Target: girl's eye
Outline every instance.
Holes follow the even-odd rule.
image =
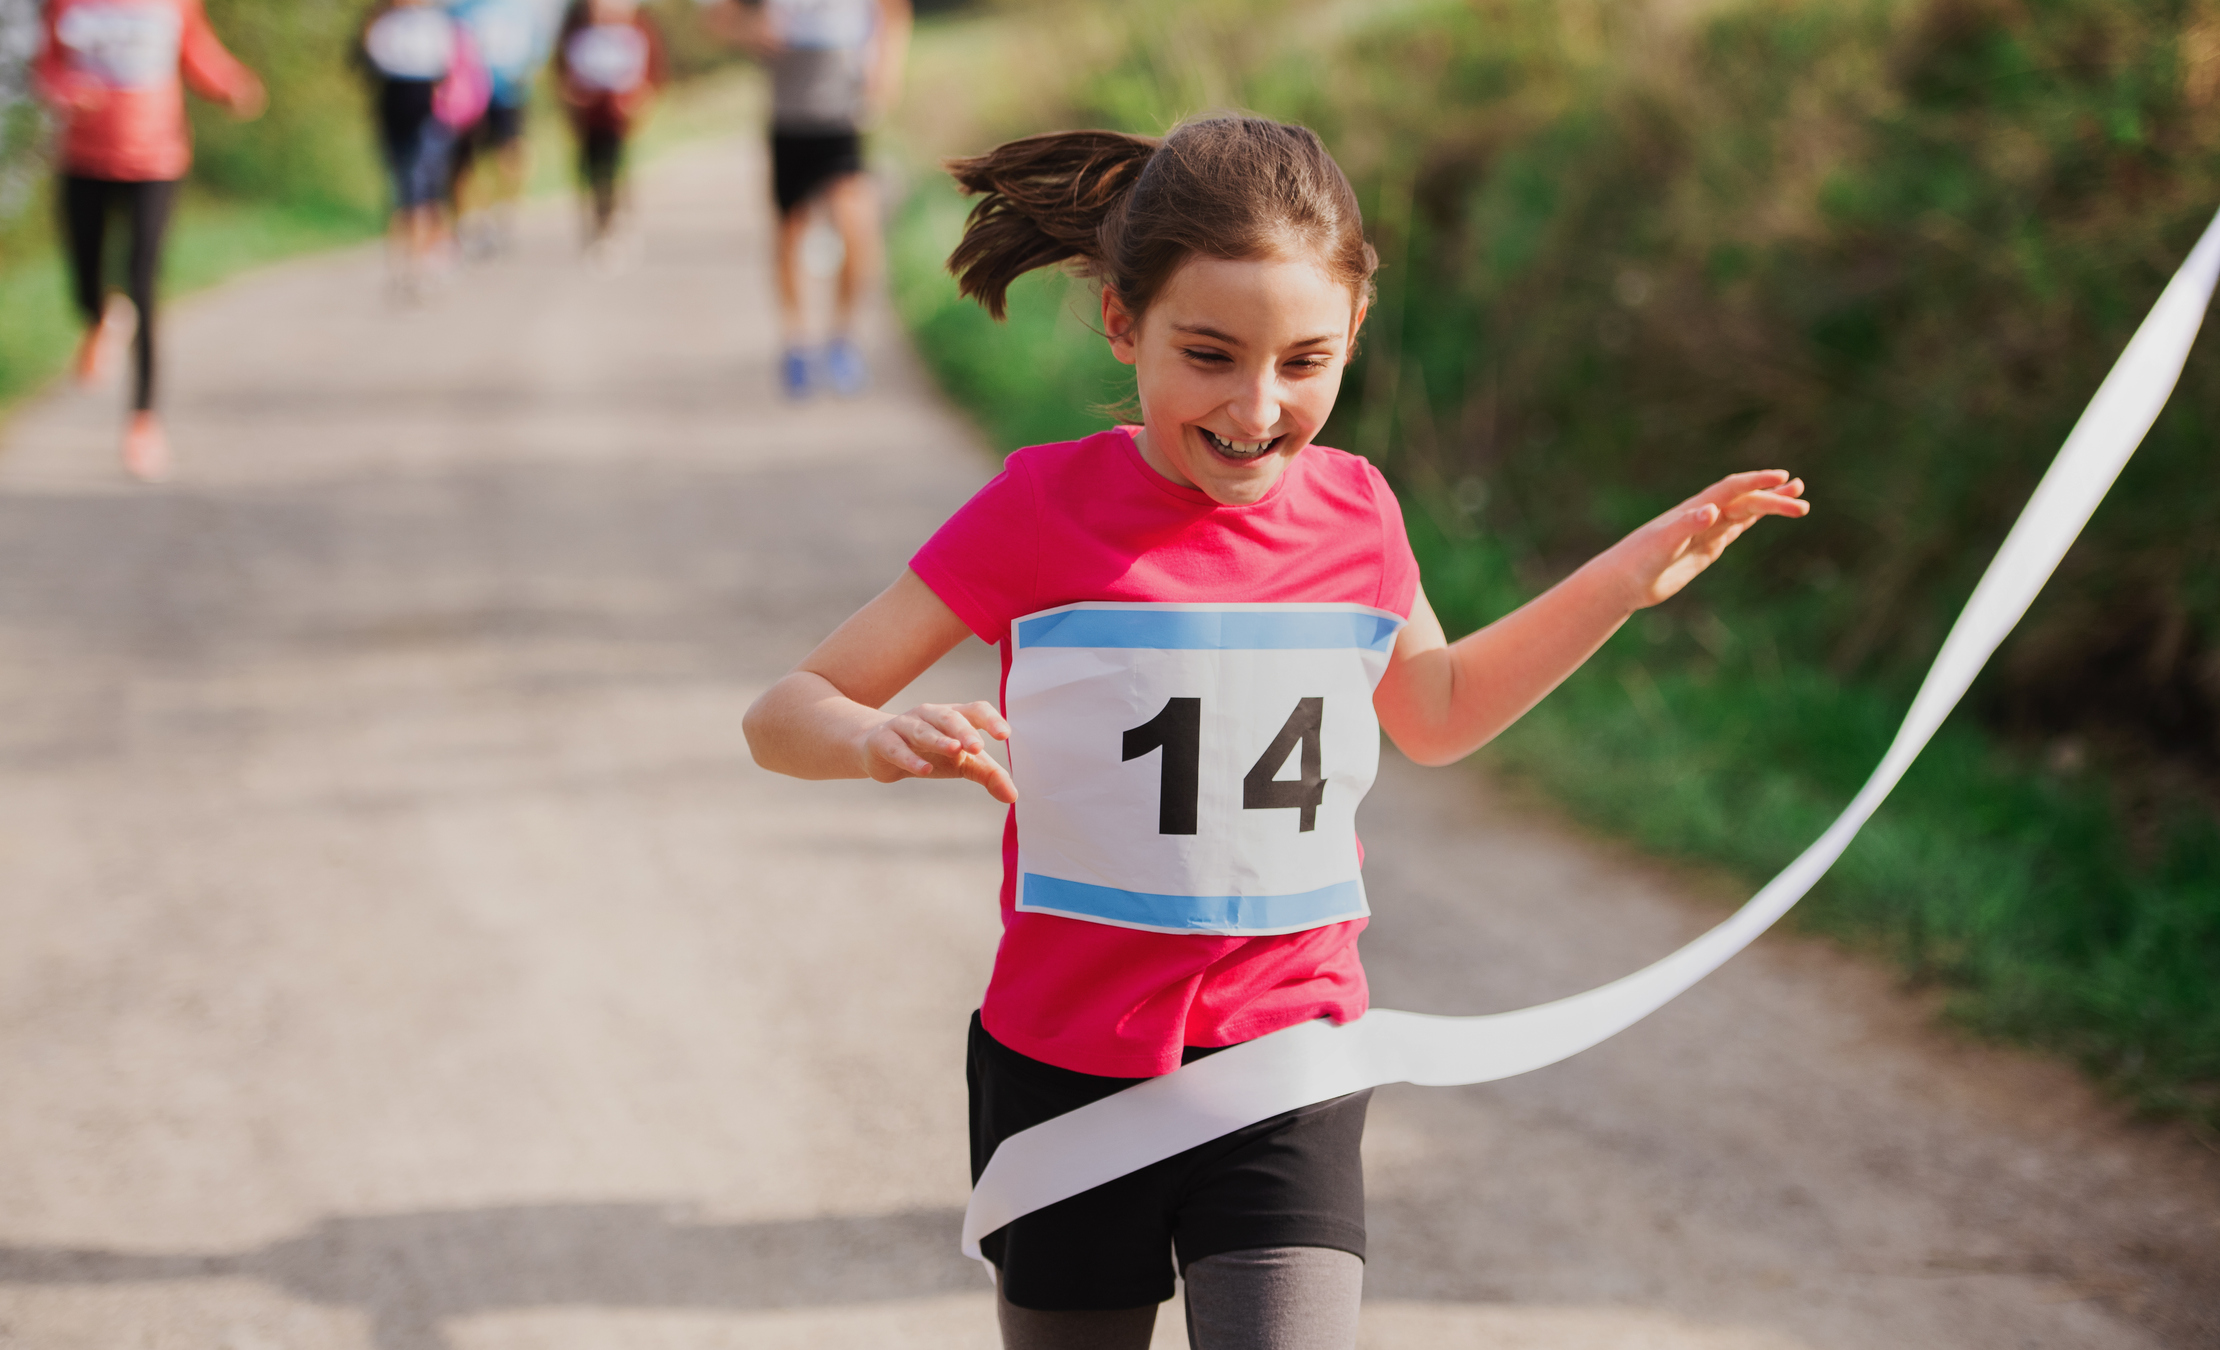
[[[1224,352],[1213,349],[1190,349],[1182,349],[1184,355],[1193,360],[1215,364],[1230,363],[1231,358]]]

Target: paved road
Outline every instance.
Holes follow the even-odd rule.
[[[989,1347],[985,1285],[953,1251],[964,1188],[960,1035],[993,946],[996,810],[955,785],[794,785],[753,768],[737,731],[742,708],[820,633],[894,574],[913,545],[989,472],[971,437],[882,338],[878,391],[853,405],[787,409],[771,399],[757,163],[722,145],[663,161],[644,181],[645,265],[614,278],[579,265],[565,215],[536,215],[522,250],[421,311],[385,306],[368,252],[280,267],[175,309],[169,374],[182,478],[148,491],[111,468],[114,398],[58,392],[9,424],[0,466],[0,1347],[46,1350],[520,1350],[524,1347]],[[1643,1027],[1568,1065],[1490,1088],[1382,1092],[1369,1141],[1375,1235],[1367,1345],[1695,1350],[2186,1346],[2219,1338],[2220,1162],[2174,1133],[2125,1127],[2062,1070],[1951,1044],[1880,977],[1809,943],[1772,940]],[[1448,1012],[1514,1006],[1605,980],[1679,943],[1719,912],[1711,897],[1499,800],[1475,777],[1389,765],[1368,820],[1379,923],[1365,944],[1383,1004]],[[923,682],[945,696],[991,689],[990,654],[970,646]]]

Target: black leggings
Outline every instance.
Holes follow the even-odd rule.
[[[144,411],[152,407],[155,371],[155,300],[162,243],[178,186],[174,180],[117,181],[66,175],[62,178],[61,211],[72,271],[73,297],[88,327],[98,324],[105,304],[104,245],[109,214],[120,206],[130,216],[131,242],[126,273],[126,292],[136,309],[134,410]]]
[[[591,195],[596,234],[608,232],[616,210],[619,183],[625,145],[625,132],[617,127],[599,123],[588,123],[578,126],[579,156],[579,172]]]

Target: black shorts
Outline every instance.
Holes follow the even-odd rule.
[[[1044,1311],[1111,1310],[1161,1303],[1174,1294],[1174,1251],[1180,1269],[1209,1255],[1274,1246],[1319,1246],[1364,1255],[1365,1237],[1361,1141],[1370,1090],[1270,1118],[1026,1215],[983,1239],[982,1252],[999,1268],[1002,1295],[1017,1306]],[[999,1143],[1014,1133],[1142,1081],[1084,1074],[1036,1061],[993,1040],[975,1013],[971,1024],[967,1070],[974,1182]],[[1189,1061],[1211,1051],[1189,1049]]]
[[[455,138],[451,152],[452,174],[457,181],[473,170],[478,155],[494,153],[518,140],[522,136],[524,108],[489,102],[486,111],[470,129]]]
[[[607,123],[591,123],[577,127],[580,175],[590,185],[601,186],[614,185],[621,170],[625,146],[625,132],[616,125]]]
[[[774,196],[780,216],[790,215],[839,179],[864,171],[860,134],[856,132],[774,131],[770,134]]]
[[[525,108],[521,105],[509,105],[494,101],[489,103],[484,114],[473,128],[469,139],[476,150],[492,152],[518,141],[523,132]]]

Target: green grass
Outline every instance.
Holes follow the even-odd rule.
[[[1948,1017],[1969,1031],[2064,1053],[2143,1108],[2220,1123],[2220,908],[2211,903],[2220,870],[2220,826],[2194,808],[2144,818],[2130,835],[2112,785],[2095,773],[2056,773],[1999,743],[1962,714],[1945,726],[1889,802],[1792,918],[1794,923],[1895,963],[1909,981],[1948,989]],[[1708,577],[1689,595],[1639,616],[1576,676],[1476,759],[1491,771],[1536,785],[1581,820],[1661,856],[1724,868],[1754,888],[1819,835],[1879,760],[1908,703],[1901,691],[1843,680],[1791,655],[1810,647],[1791,607],[1728,613],[1707,608]],[[1089,406],[1121,398],[1131,387],[1082,318],[1086,292],[1055,277],[1032,277],[1013,289],[1007,326],[957,296],[941,265],[960,227],[962,203],[937,184],[923,189],[898,214],[891,253],[896,302],[930,368],[999,449],[1082,434],[1109,421]],[[1454,633],[1481,626],[1531,595],[1528,564],[1444,499],[1413,495],[1405,484],[1406,509],[1430,598]]]

